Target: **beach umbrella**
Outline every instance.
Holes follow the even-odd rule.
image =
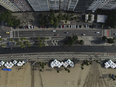
[[[26,61],[22,61],[23,65],[25,62]]]
[[[4,63],[6,62],[2,61],[1,60],[0,65],[4,65]]]
[[[14,59],[13,64],[17,64],[17,61],[15,60]]]
[[[23,64],[20,60],[17,64],[17,66],[22,66]]]

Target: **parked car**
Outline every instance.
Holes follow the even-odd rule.
[[[58,34],[53,35],[56,36],[58,36]]]
[[[25,26],[25,29],[29,28],[27,27],[29,26]]]
[[[74,26],[75,29],[76,27],[76,25],[72,25]]]
[[[82,28],[82,25],[79,25],[79,28]]]
[[[31,26],[32,29],[34,29],[34,26]]]
[[[60,25],[60,28],[62,28],[62,25]]]
[[[62,28],[64,28],[64,25],[62,25]]]
[[[116,33],[113,34],[116,35]]]
[[[79,28],[79,25],[76,25],[76,28]]]
[[[71,28],[73,28],[73,25],[71,25]]]
[[[25,29],[25,26],[23,26],[23,29]]]
[[[28,24],[28,29],[30,29],[30,26]]]
[[[44,26],[41,27],[44,28]]]
[[[23,26],[19,26],[20,29],[23,29]]]

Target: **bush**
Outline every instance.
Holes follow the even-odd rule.
[[[20,40],[23,41],[23,37],[20,37]]]
[[[110,43],[114,43],[114,39],[110,38],[106,40],[108,41],[106,42]]]
[[[42,71],[42,69],[39,70]]]
[[[68,70],[68,73],[70,73],[70,70]]]
[[[2,38],[0,38],[0,41],[2,41]]]
[[[75,41],[79,38],[77,37],[79,36],[75,35],[72,37],[74,40]]]
[[[103,35],[102,40],[106,41],[104,40],[107,40],[107,38],[108,37],[104,36]]]
[[[80,40],[79,44],[83,45],[84,43],[84,41],[82,40]]]
[[[70,46],[74,44],[75,41],[74,40],[72,37],[68,37],[67,41],[66,39],[66,44]]]
[[[57,73],[59,73],[59,70],[57,70]]]
[[[82,70],[85,68],[81,67]]]
[[[66,68],[65,68],[64,67],[65,71],[69,70]]]

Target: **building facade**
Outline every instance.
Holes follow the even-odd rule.
[[[26,1],[27,0],[8,0],[15,5],[20,11],[31,11],[31,9],[29,5]]]
[[[18,11],[20,11],[20,9],[8,0],[0,0],[0,5],[9,10],[13,12]]]

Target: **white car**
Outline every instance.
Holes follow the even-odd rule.
[[[31,26],[32,29],[35,27]]]
[[[28,29],[30,29],[30,26],[28,24]]]
[[[53,30],[53,32],[56,32],[56,30]]]
[[[84,36],[87,34],[82,34]]]
[[[96,32],[98,34],[101,32]]]

